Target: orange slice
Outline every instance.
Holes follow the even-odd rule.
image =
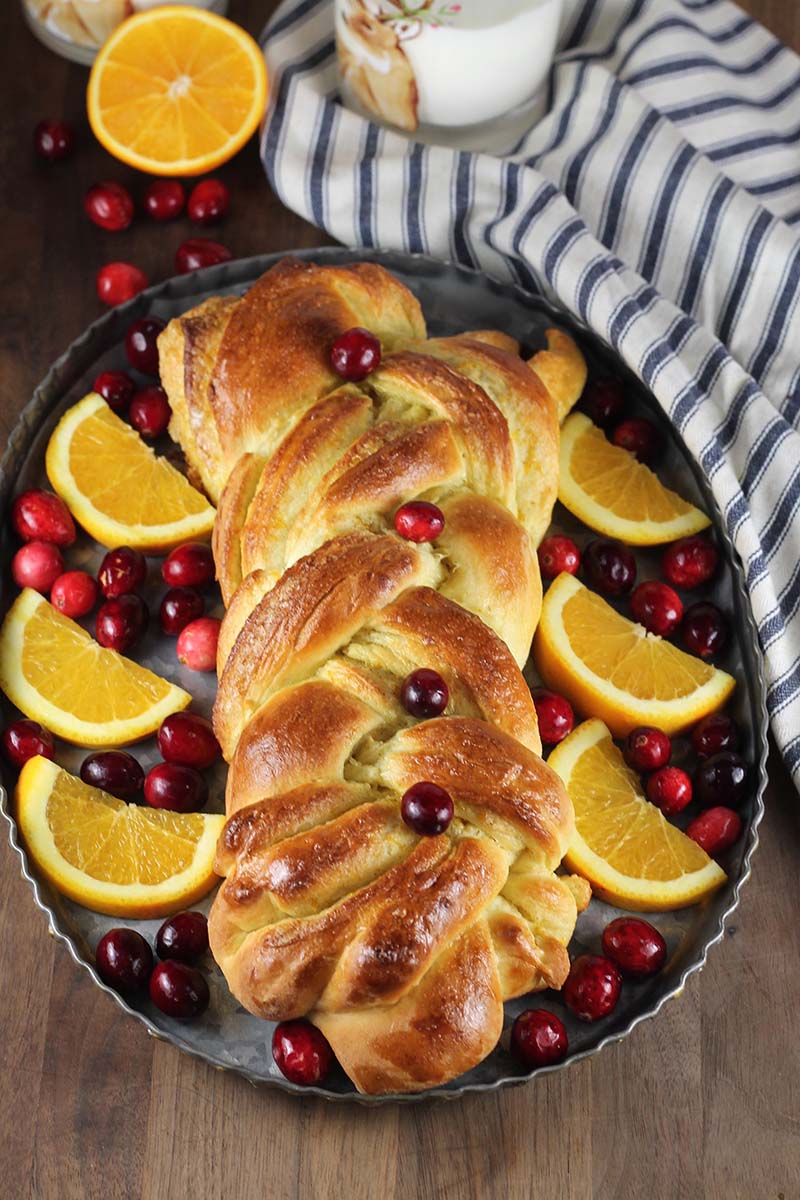
[[[92,66],[87,95],[88,116],[94,135],[113,156],[142,171],[164,175],[194,175],[214,169],[232,157],[255,132],[265,108],[268,81],[263,56],[256,42],[239,25],[200,8],[171,5],[147,10],[124,21],[104,44]]]
[[[624,736],[639,724],[655,725],[670,734],[679,733],[724,704],[736,685],[732,676],[679,649],[617,613],[606,601],[586,588],[573,576],[562,572],[547,591],[533,645],[533,659],[546,684],[565,695],[580,712],[601,717],[616,736]]]
[[[725,873],[702,848],[666,820],[663,814],[642,795],[638,776],[628,768],[606,725],[594,718],[578,726],[550,755],[547,763],[561,777],[575,808],[576,832],[564,861],[567,868],[588,879],[594,892],[611,903],[633,910],[665,911],[684,907],[703,899],[726,881]]]

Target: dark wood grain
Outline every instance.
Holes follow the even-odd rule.
[[[9,1200],[214,1200],[218,1197],[275,1200],[529,1200],[642,1200],[796,1200],[800,1195],[800,1051],[798,1047],[800,806],[777,756],[773,755],[762,842],[740,910],[706,968],[657,1019],[598,1057],[533,1085],[480,1099],[369,1111],[287,1098],[211,1069],[150,1038],[91,985],[48,935],[5,843],[0,848],[5,877],[0,897],[0,1037],[3,1087],[0,1091],[0,1181]],[[82,115],[86,72],[52,57],[25,30],[16,0],[5,0],[0,18],[4,115],[0,144],[3,202],[0,259],[0,428],[4,436],[50,363],[98,313],[93,274],[109,257],[133,259],[156,279],[171,273],[171,258],[189,226],[154,227],[141,220],[123,235],[100,234],[83,217],[80,200],[88,183],[107,177],[142,182],[110,159],[92,140]],[[233,211],[220,234],[237,255],[318,244],[326,239],[288,211],[269,193],[253,143],[221,173],[234,191]],[[71,118],[82,133],[79,151],[71,163],[51,168],[37,162],[30,149],[31,128],[39,118],[54,113]],[[788,0],[746,0],[744,7],[800,49],[800,7]],[[231,14],[257,33],[272,0],[232,0]]]

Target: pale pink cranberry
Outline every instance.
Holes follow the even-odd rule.
[[[59,575],[52,585],[50,598],[52,605],[66,616],[75,619],[85,616],[92,611],[98,599],[98,587],[94,578],[82,570],[72,570]]]
[[[176,650],[179,661],[190,669],[200,671],[213,671],[216,667],[217,647],[221,623],[218,619],[210,617],[202,617],[191,622],[179,633]]]
[[[19,588],[29,587],[43,594],[49,593],[58,576],[64,572],[64,561],[58,547],[49,542],[31,541],[18,550],[12,560],[12,577]]]
[[[71,545],[76,539],[76,529],[72,516],[61,498],[52,493],[37,489],[31,489],[17,496],[12,504],[11,513],[12,523],[17,534],[24,541],[43,541],[62,547]]]

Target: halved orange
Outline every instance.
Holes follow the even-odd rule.
[[[103,45],[92,68],[86,97],[91,128],[102,145],[118,159],[143,171],[163,175],[194,175],[212,170],[232,157],[255,131],[264,112],[268,80],[263,56],[256,42],[238,25],[206,10],[172,4],[143,12],[124,21]]]

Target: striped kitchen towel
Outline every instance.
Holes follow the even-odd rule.
[[[615,349],[655,395],[706,474],[743,562],[765,658],[771,726],[796,784],[800,786],[800,222],[800,60],[728,0],[571,0],[552,75],[548,113],[504,156],[423,145],[372,124],[343,108],[338,100],[331,0],[285,0],[262,36],[273,87],[260,150],[270,181],[283,202],[344,243],[431,253],[550,294]]]

